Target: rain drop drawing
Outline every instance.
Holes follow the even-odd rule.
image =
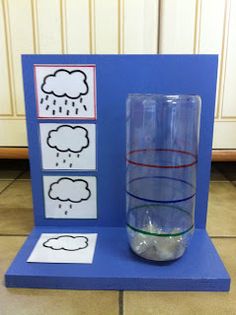
[[[88,130],[86,128],[79,125],[74,126],[68,125],[61,125],[55,129],[49,131],[48,136],[46,142],[49,147],[56,150],[55,161],[55,166],[58,167],[62,165],[69,168],[73,168],[73,162],[72,162],[74,158],[78,159],[83,150],[89,147],[90,142]]]
[[[75,70],[69,71],[64,69],[60,69],[51,74],[45,76],[41,85],[41,90],[45,96],[40,98],[39,102],[41,107],[42,105],[52,116],[56,116],[59,114],[66,116],[75,116],[79,114],[87,111],[87,107],[84,103],[83,97],[89,93],[89,86],[87,80],[87,76],[85,72],[81,70]]]
[[[58,180],[50,184],[48,194],[49,198],[53,200],[58,201],[58,209],[63,210],[65,215],[67,215],[69,211],[73,211],[73,204],[77,204],[88,200],[91,196],[91,190],[89,189],[89,185],[87,181],[86,180],[78,179],[73,179],[65,177],[62,177]]]

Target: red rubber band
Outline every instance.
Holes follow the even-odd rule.
[[[183,168],[190,167],[196,164],[197,162],[197,156],[192,153],[187,151],[171,149],[141,149],[137,150],[133,150],[129,152],[128,151],[128,156],[133,155],[131,154],[135,153],[152,152],[150,151],[159,152],[174,152],[188,155],[193,157],[194,159],[194,161],[192,163],[179,165],[161,165],[149,164],[141,163],[131,160],[127,158],[127,162],[134,165],[139,166],[154,168]]]

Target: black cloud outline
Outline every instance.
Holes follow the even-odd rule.
[[[59,250],[72,251],[76,251],[78,250],[87,248],[89,245],[89,239],[85,236],[78,236],[64,235],[60,235],[60,236],[47,239],[42,245],[47,248],[49,248],[53,250]],[[85,240],[86,247],[85,245],[85,247],[81,247],[77,249],[67,249],[63,247],[62,248],[58,248],[56,249],[51,246],[46,246],[46,243],[51,240],[56,240],[54,239],[59,240],[57,239],[62,238],[65,237],[69,237],[74,239],[79,238],[84,238]]]
[[[48,146],[61,152],[66,152],[79,153],[84,149],[88,147],[89,147],[90,141],[88,135],[88,131],[85,127],[79,126],[73,126],[75,127],[68,125],[61,125],[54,129],[49,131],[48,136],[46,142],[48,145]],[[49,140],[51,137],[51,133],[54,132],[58,132],[58,130],[62,127],[68,127],[72,129],[81,128],[79,129],[84,129],[86,133],[85,137],[87,138],[87,144],[86,146],[82,146],[81,150],[77,151],[71,150],[61,150],[56,146],[52,146],[49,144]]]
[[[44,77],[43,82],[41,85],[41,90],[46,94],[51,94],[57,97],[65,97],[65,96],[69,98],[70,99],[78,99],[83,95],[87,95],[89,92],[89,87],[87,83],[87,77],[86,73],[85,73],[81,70],[77,70],[69,71],[64,69],[60,69],[51,74],[50,74]],[[78,72],[82,73],[84,75],[85,79],[83,81],[87,88],[87,91],[84,93],[80,93],[79,96],[73,97],[70,96],[66,93],[65,93],[62,95],[58,95],[51,90],[50,92],[46,92],[44,89],[45,83],[46,85],[46,80],[50,77],[56,77],[56,76],[58,72],[67,72],[70,76],[73,73]]]
[[[49,198],[53,200],[58,200],[62,202],[71,201],[69,202],[76,203],[80,203],[80,202],[88,200],[91,196],[91,192],[89,188],[88,182],[86,180],[80,179],[76,179],[74,180],[70,178],[66,177],[62,177],[56,182],[54,182],[50,184],[48,194]],[[50,195],[51,190],[52,192],[52,186],[55,184],[59,184],[60,181],[66,179],[67,179],[73,182],[80,181],[84,182],[86,184],[86,188],[84,189],[88,190],[89,194],[87,198],[83,198],[79,201],[73,201],[70,199],[69,198],[65,200],[58,198],[60,197],[52,198]]]

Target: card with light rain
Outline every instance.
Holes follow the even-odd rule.
[[[87,170],[96,170],[96,128],[95,124],[68,124],[46,123],[41,123],[40,126],[41,150],[42,158],[42,165],[43,169],[65,169],[72,170],[76,169]]]
[[[34,74],[36,98],[37,112],[39,118],[58,118],[69,119],[73,118],[80,119],[96,119],[96,82],[95,65],[72,65],[68,66],[52,65],[34,65]]]
[[[72,219],[76,218],[85,219],[97,219],[97,185],[95,176],[43,176],[44,196],[45,218],[55,218]]]

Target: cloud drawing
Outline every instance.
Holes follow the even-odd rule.
[[[76,236],[66,235],[62,235],[54,238],[49,238],[45,243],[44,241],[43,246],[49,248],[53,250],[57,250],[74,251],[86,248],[87,246],[88,248],[88,238],[84,236]]]
[[[76,179],[74,180],[70,178],[65,177],[61,177],[57,182],[54,182],[50,185],[48,193],[49,198],[53,199],[54,200],[58,200],[64,202],[68,201],[74,203],[78,203],[89,199],[91,195],[91,192],[87,181],[80,179]]]
[[[67,152],[80,153],[81,151],[89,146],[89,142],[88,131],[87,129],[81,126],[76,126],[62,125],[57,128],[53,130],[50,131],[47,138],[47,143],[49,147],[54,148],[61,152]]]
[[[71,99],[76,99],[88,93],[89,89],[87,81],[87,77],[85,73],[80,70],[76,70],[70,71],[63,69],[59,69],[53,74],[47,75],[44,79],[40,89],[47,94],[51,94],[57,97],[67,97]]]

